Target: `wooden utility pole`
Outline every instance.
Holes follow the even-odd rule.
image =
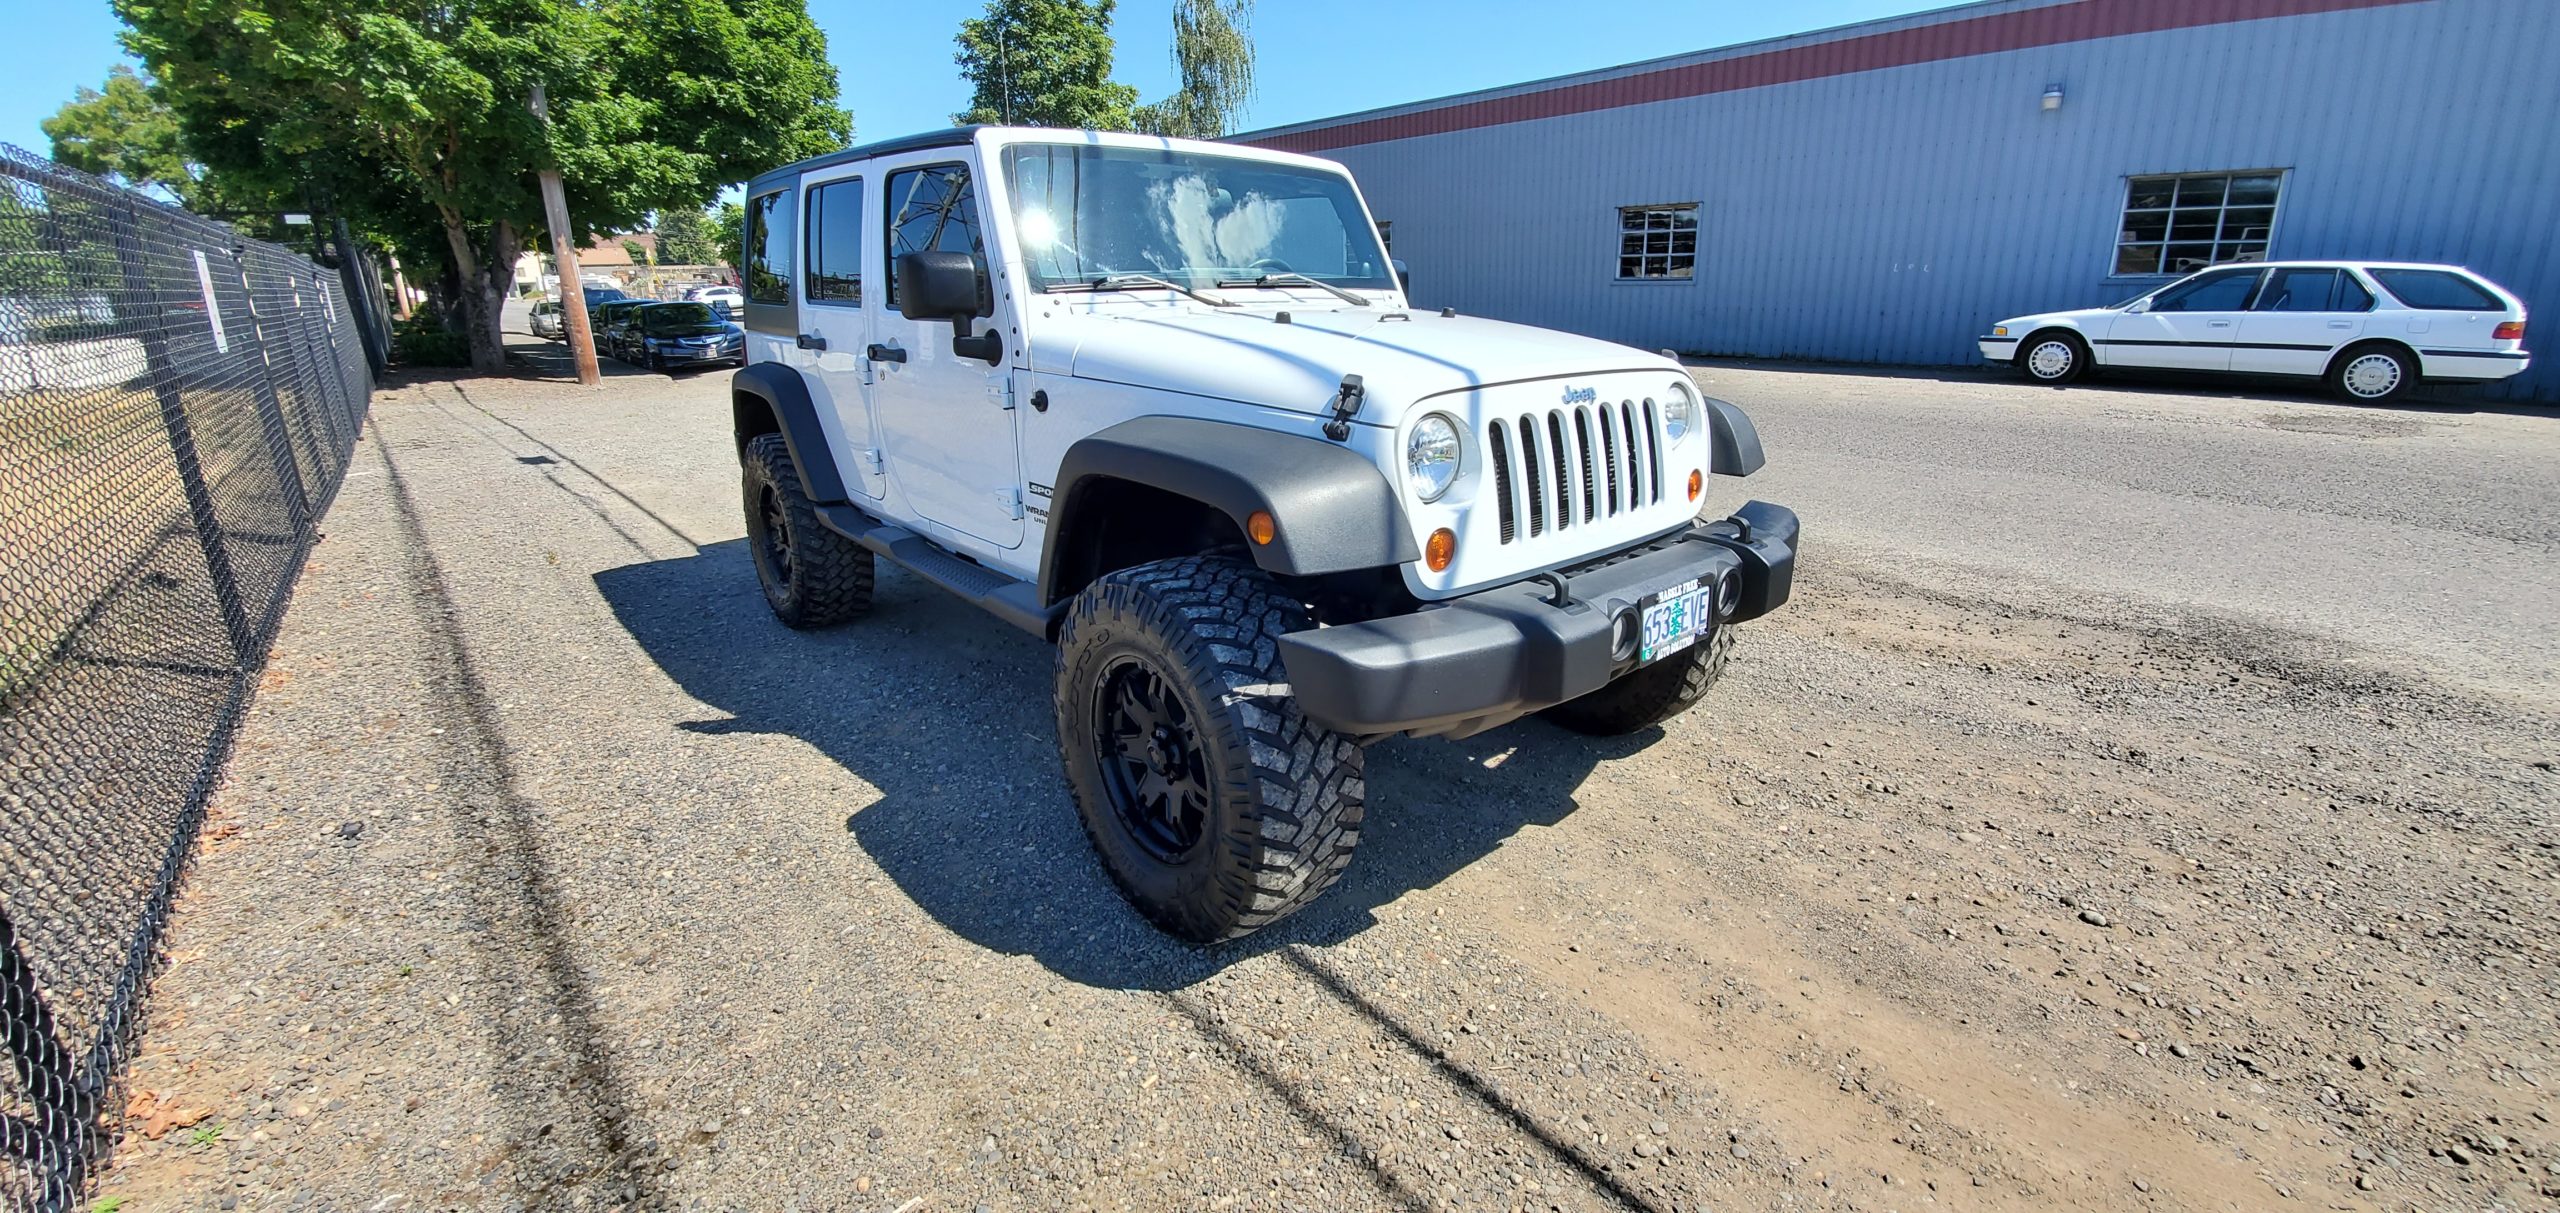
[[[539,187],[552,240],[567,340],[573,355],[580,384],[591,387],[600,385],[601,377],[583,291],[583,285],[561,177],[555,169],[538,170]],[[548,125],[547,101],[541,84],[531,85],[529,107],[538,120]]]

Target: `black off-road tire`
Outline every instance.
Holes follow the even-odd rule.
[[[749,441],[742,460],[744,505],[751,558],[769,606],[781,622],[795,629],[814,629],[843,623],[869,613],[874,582],[873,554],[819,522],[790,452],[780,435],[763,435]]]
[[[1721,625],[1704,640],[1683,651],[1622,676],[1599,690],[1544,710],[1544,717],[1567,730],[1594,736],[1615,736],[1631,733],[1667,720],[1694,706],[1723,674],[1734,639],[1734,628]]]
[[[1303,608],[1250,563],[1223,557],[1189,557],[1146,564],[1106,575],[1076,597],[1060,633],[1054,701],[1063,766],[1088,837],[1117,887],[1140,912],[1169,934],[1201,944],[1236,938],[1269,925],[1311,902],[1338,879],[1358,842],[1364,804],[1363,751],[1353,739],[1307,720],[1289,693],[1275,638],[1310,625]],[[1116,688],[1151,678],[1162,698],[1173,702],[1192,731],[1180,747],[1202,802],[1196,838],[1186,849],[1137,823],[1139,802],[1109,723]]]

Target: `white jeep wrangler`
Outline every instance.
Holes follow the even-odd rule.
[[[1102,863],[1129,899],[1164,930],[1195,941],[1230,939],[1287,916],[1338,879],[1361,832],[1364,743],[1395,733],[1463,737],[1535,712],[1589,734],[1636,731],[1685,710],[1718,677],[1735,624],[1775,609],[1789,594],[1798,524],[1788,509],[1756,501],[1717,521],[1699,518],[1707,474],[1748,475],[1762,463],[1757,436],[1740,410],[1698,394],[1675,359],[1583,337],[1411,307],[1357,189],[1338,163],[1242,146],[1046,129],[966,128],[877,143],[788,165],[749,183],[744,257],[748,364],[732,382],[750,550],[772,610],[796,629],[834,625],[865,614],[882,557],[1058,645],[1054,702],[1065,775]]]

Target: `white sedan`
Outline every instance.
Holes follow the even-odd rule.
[[[2211,267],[2114,307],[2047,313],[2004,320],[1978,341],[1985,359],[2015,366],[2037,383],[2067,384],[2093,368],[2131,367],[2323,378],[2335,394],[2367,404],[2395,399],[2421,381],[2477,382],[2504,378],[2527,370],[2524,307],[2514,294],[2459,266],[2411,263],[2286,261]]]

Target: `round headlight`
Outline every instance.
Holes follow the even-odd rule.
[[[1461,461],[1459,432],[1453,420],[1444,414],[1433,413],[1421,418],[1409,431],[1406,456],[1409,477],[1421,501],[1432,502],[1445,494],[1458,475]]]
[[[1694,426],[1698,407],[1694,394],[1685,385],[1674,383],[1669,397],[1663,404],[1663,425],[1667,439],[1674,444],[1680,442]]]

